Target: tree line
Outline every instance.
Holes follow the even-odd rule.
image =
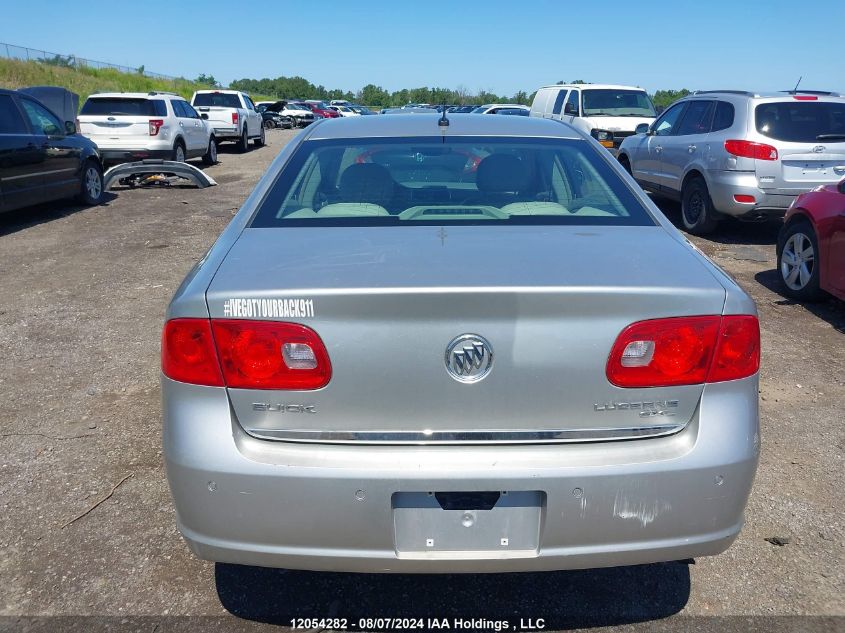
[[[530,105],[535,93],[520,91],[513,95],[501,95],[488,90],[472,91],[462,85],[454,89],[435,87],[406,88],[391,92],[376,84],[368,84],[356,92],[327,88],[321,85],[315,85],[306,79],[298,76],[288,77],[281,76],[276,78],[253,79],[245,78],[232,81],[229,88],[284,99],[296,98],[329,100],[342,99],[378,108],[397,107],[410,103],[420,103],[439,104],[443,103],[464,105],[490,103],[514,103]],[[690,93],[689,89],[679,90],[658,90],[651,97],[656,107],[665,107],[677,99]],[[569,83],[587,83],[581,79]],[[567,83],[559,80],[558,84]]]

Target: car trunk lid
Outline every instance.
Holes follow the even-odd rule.
[[[778,153],[778,160],[755,160],[755,169],[761,189],[776,194],[796,195],[822,184],[838,182],[845,176],[845,100],[819,97],[812,95],[796,95],[790,99],[765,102],[755,107],[755,124],[757,131],[765,137],[765,142],[775,147]]]
[[[498,227],[418,227],[247,229],[229,252],[207,291],[211,318],[251,318],[296,322],[314,329],[326,345],[334,373],[327,387],[313,391],[228,389],[236,420],[249,432],[260,437],[307,441],[460,442],[582,441],[658,435],[676,430],[692,419],[703,385],[634,389],[615,388],[606,378],[607,357],[617,336],[630,323],[651,318],[721,313],[726,292],[694,254],[660,227],[519,227]],[[479,335],[490,342],[495,360],[485,379],[469,384],[454,379],[445,366],[447,344],[463,334]]]

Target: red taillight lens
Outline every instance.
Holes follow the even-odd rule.
[[[239,119],[239,115],[237,112],[233,112],[232,114],[231,112],[232,123],[233,125],[237,125]]]
[[[755,203],[756,201],[754,195],[742,194],[734,194],[734,200],[739,203]]]
[[[162,335],[161,361],[163,374],[174,380],[194,384],[210,386],[223,386],[223,379],[215,348],[210,322],[206,319],[174,319],[166,323]]]
[[[317,389],[326,385],[331,377],[331,365],[326,348],[316,332],[307,327],[297,324],[266,321],[232,320],[212,320],[212,326],[225,382],[228,387],[256,389],[291,389],[304,390]]]
[[[778,159],[778,153],[776,148],[770,145],[743,140],[726,140],[724,144],[726,150],[735,156],[769,161]]]
[[[718,337],[715,355],[706,382],[717,382],[744,378],[752,375],[758,371],[760,360],[760,336],[758,318],[751,316],[745,316],[736,315],[723,317]]]
[[[627,327],[618,337],[611,351],[606,370],[608,381],[619,387],[638,388],[685,385],[738,379],[752,375],[759,369],[759,332],[756,316],[695,316],[660,319],[638,322]]]
[[[793,99],[801,101],[814,101],[818,99],[818,97],[813,95],[795,95],[794,94]]]
[[[154,136],[158,135],[160,128],[164,125],[164,120],[160,119],[149,119],[149,135]]]

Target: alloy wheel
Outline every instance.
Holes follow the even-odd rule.
[[[781,275],[786,285],[793,290],[801,290],[809,283],[812,276],[815,263],[815,252],[811,241],[808,236],[803,233],[798,232],[789,237],[783,248],[781,260]]]

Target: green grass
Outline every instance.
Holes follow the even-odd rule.
[[[0,58],[0,87],[14,89],[31,86],[56,86],[63,87],[79,95],[81,106],[90,94],[97,92],[136,92],[167,91],[176,93],[189,100],[195,90],[212,87],[185,79],[168,80],[155,79],[135,73],[125,73],[112,69],[98,69],[86,67],[63,67],[35,61],[25,61]],[[253,100],[275,100],[254,94]]]

